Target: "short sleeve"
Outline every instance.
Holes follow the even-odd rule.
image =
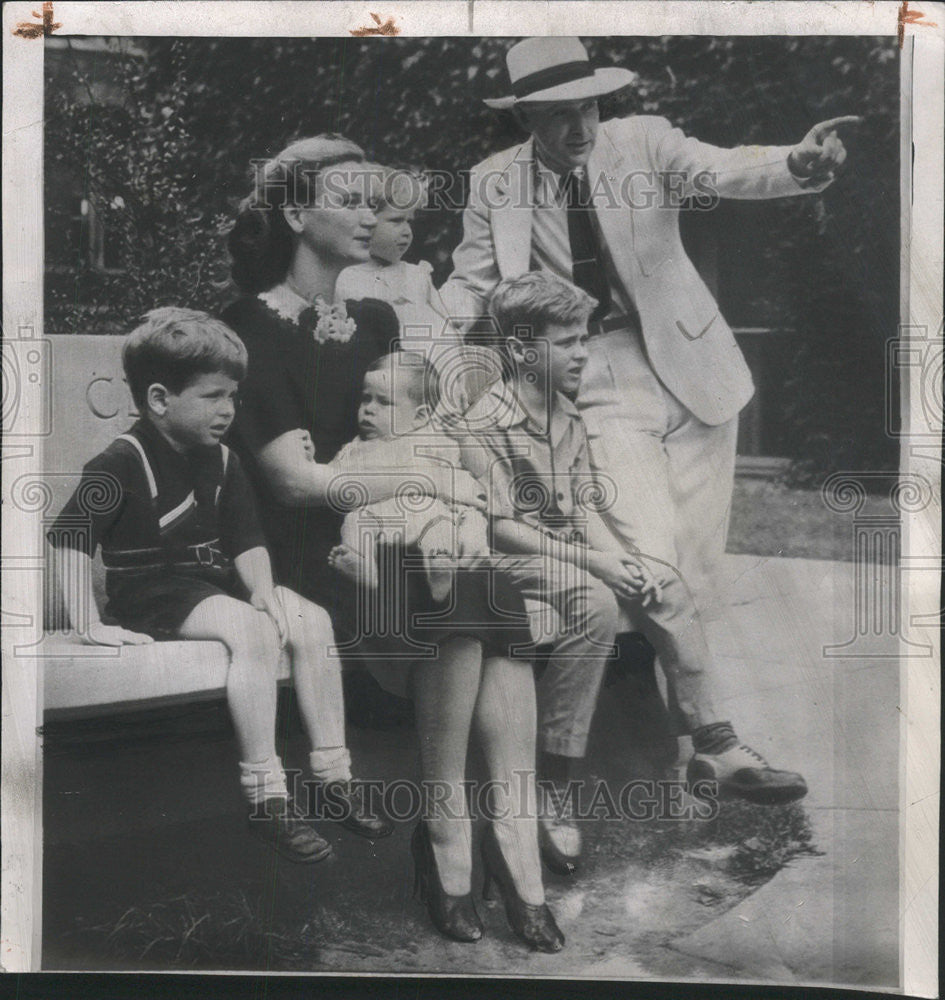
[[[232,559],[250,549],[266,545],[258,519],[253,493],[238,456],[230,451],[226,473],[220,498],[220,514],[221,542],[225,553]]]
[[[490,435],[486,433],[470,433],[458,439],[462,467],[473,476],[486,491],[488,515],[493,518],[515,518],[515,510],[511,500],[511,489],[512,479],[510,462],[492,444]]]
[[[347,472],[352,471],[351,467],[355,462],[355,457],[357,453],[356,441],[352,441],[342,447],[340,451],[334,456],[329,464],[341,471]],[[354,471],[359,471],[356,466]]]
[[[84,466],[79,484],[47,532],[47,540],[54,548],[71,548],[92,556],[126,510],[133,495],[146,487],[143,478],[143,471],[136,456],[116,442]]]

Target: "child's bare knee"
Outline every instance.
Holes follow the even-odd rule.
[[[333,643],[333,628],[330,616],[323,607],[302,597],[293,591],[281,586],[276,589],[285,612],[290,636],[302,633],[307,636],[315,636],[327,643]]]
[[[246,611],[235,617],[228,635],[224,634],[223,639],[229,647],[234,658],[251,660],[261,668],[271,666],[274,671],[280,655],[280,645],[278,633],[271,619],[266,615],[248,606]]]

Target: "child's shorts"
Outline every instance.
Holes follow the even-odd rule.
[[[130,630],[147,634],[158,640],[179,639],[181,626],[199,604],[211,597],[222,596],[245,600],[246,595],[234,571],[216,574],[216,580],[182,574],[165,574],[140,581],[135,587],[129,586],[110,597],[102,618],[108,624],[116,624]]]

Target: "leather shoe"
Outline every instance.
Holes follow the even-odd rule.
[[[714,754],[695,753],[687,765],[687,779],[694,795],[698,793],[698,782],[717,782],[719,794],[724,797],[737,797],[754,804],[771,805],[793,802],[804,797],[809,789],[801,774],[771,768],[763,757],[745,744],[737,744],[722,753]]]
[[[393,833],[394,826],[391,821],[369,805],[364,785],[354,781],[336,781],[323,784],[316,795],[317,806],[316,813],[317,817],[337,822],[344,828],[360,836],[374,840],[386,837]]]
[[[284,798],[271,798],[250,809],[248,820],[250,832],[264,842],[282,856],[296,863],[315,863],[328,857],[332,852],[332,846],[300,817],[296,814],[293,804]]]

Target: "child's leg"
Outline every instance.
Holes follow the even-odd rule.
[[[350,780],[350,759],[345,744],[343,695],[339,657],[328,654],[335,641],[330,618],[323,608],[303,598],[288,588],[277,586],[275,591],[284,608],[288,627],[288,647],[291,654],[293,682],[302,721],[311,743],[313,772],[323,781]]]
[[[370,589],[377,589],[377,569],[375,555],[376,540],[373,531],[367,530],[376,527],[367,508],[361,508],[347,514],[342,523],[340,544],[332,549],[329,555],[330,565],[349,578]]]
[[[270,619],[243,601],[228,596],[220,595],[206,599],[195,608],[180,627],[180,636],[185,639],[222,641],[230,651],[230,664],[227,676],[227,700],[239,746],[244,790],[253,805],[271,798],[286,798],[285,778],[275,745],[276,699],[276,674],[280,654],[278,635]]]
[[[291,655],[293,680],[302,721],[311,742],[309,761],[311,774],[325,794],[317,788],[309,788],[308,811],[339,822],[352,832],[374,839],[386,836],[393,832],[393,826],[365,792],[364,786],[352,782],[350,754],[345,742],[343,691],[339,656],[329,654],[335,638],[326,610],[280,585],[275,591],[284,608],[288,629],[288,647]]]

